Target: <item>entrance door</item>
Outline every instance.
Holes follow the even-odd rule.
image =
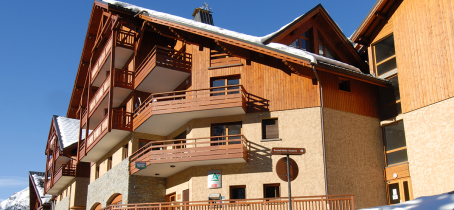
[[[388,196],[388,204],[392,205],[395,204],[401,203],[406,201],[413,200],[411,191],[412,193],[411,187],[410,178],[400,178],[402,179],[392,180],[394,181],[389,181],[387,185]]]
[[[176,193],[173,193],[166,195],[166,202],[175,202],[176,200]],[[173,207],[168,207],[164,209],[168,210],[175,210],[175,208]],[[167,204],[170,206],[173,206],[173,204],[171,203]]]

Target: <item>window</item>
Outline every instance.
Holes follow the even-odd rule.
[[[113,169],[112,168],[112,156],[108,158],[107,161],[107,170]]]
[[[400,163],[408,161],[406,143],[404,127],[403,121],[399,121],[399,122],[388,125],[383,127],[383,132],[385,151],[385,155],[387,166]]]
[[[129,148],[128,144],[127,144],[123,146],[123,159],[124,159],[128,158],[129,154],[127,153],[129,153],[128,146]]]
[[[262,122],[262,139],[277,139],[279,138],[278,119],[263,119]]]
[[[327,44],[323,42],[322,39],[319,38],[318,54],[328,58],[334,59],[333,55],[332,54],[328,49],[326,45]]]
[[[312,46],[311,38],[312,40],[312,28],[305,33],[290,44],[289,46],[292,47],[304,50],[309,52],[313,52],[311,45]]]
[[[151,140],[141,139],[139,139],[139,147],[138,148],[140,149],[146,145],[150,142],[151,142]]]
[[[377,76],[381,76],[395,69],[397,69],[396,58],[393,34],[385,39],[375,44],[373,44],[374,58],[374,62],[376,74]]]
[[[280,184],[278,183],[276,184],[264,184],[263,189],[264,187],[264,198],[275,198],[280,197]]]
[[[350,80],[345,78],[340,77],[338,78],[339,82],[339,90],[345,91],[347,92],[351,92],[350,84]]]
[[[381,88],[379,92],[380,94],[381,112],[381,116],[382,120],[391,118],[396,116],[402,113],[401,106],[400,95],[396,57],[393,35],[390,35],[384,39],[372,45],[373,47],[374,60],[374,64],[376,75],[382,78],[387,79],[392,83],[392,88]]]
[[[96,170],[95,173],[95,179],[98,179],[99,177],[99,165],[97,165],[95,169]]]
[[[230,199],[246,199],[246,194],[245,185],[242,185],[238,186],[230,186]]]
[[[240,133],[241,135],[242,131],[242,123],[240,122],[232,122],[234,123],[229,123],[213,124],[211,127],[211,136],[217,138],[211,138],[211,141],[220,141],[236,139],[241,139]],[[239,144],[242,142],[238,141],[228,141],[226,142],[216,143],[212,143],[211,146],[220,145],[235,144]],[[221,136],[225,136],[226,137],[221,137]]]
[[[184,132],[175,137],[174,139],[186,139],[186,131],[184,131]],[[186,148],[186,145],[180,145],[176,146],[173,146],[173,149],[177,149]],[[184,140],[180,140],[182,141],[175,141],[172,143],[177,144],[184,144],[187,142]]]
[[[227,94],[237,94],[240,92],[238,91],[230,91],[232,90],[236,90],[240,88],[239,86],[240,82],[240,77],[238,76],[230,76],[232,77],[216,78],[211,78],[211,82],[210,83],[211,87],[221,87],[219,88],[215,88],[210,91],[215,92],[211,94],[211,96],[224,95],[225,95],[227,91]],[[225,86],[229,86],[230,87],[225,87]],[[235,85],[237,86],[232,86]]]

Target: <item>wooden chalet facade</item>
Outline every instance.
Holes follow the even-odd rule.
[[[413,103],[404,101],[415,97],[412,92],[398,100],[389,99],[394,93],[396,68],[384,76],[377,72],[378,65],[397,58],[400,73],[400,55],[391,55],[378,62],[364,62],[365,52],[376,49],[375,44],[389,37],[389,22],[380,22],[394,17],[401,3],[390,0],[380,0],[367,18],[353,37],[354,41],[362,44],[354,47],[320,4],[282,29],[267,37],[256,37],[225,30],[208,24],[160,13],[113,0],[96,1],[92,9],[79,66],[66,118],[57,116],[53,118],[46,149],[45,193],[53,195],[54,209],[78,209],[97,210],[103,208],[118,209],[167,208],[196,209],[242,207],[246,210],[257,208],[271,208],[284,209],[288,204],[286,183],[277,177],[275,167],[280,156],[271,155],[270,150],[274,147],[304,147],[308,153],[293,158],[299,167],[299,176],[292,182],[293,206],[297,209],[351,209],[383,205],[389,197],[386,190],[394,173],[407,179],[406,185],[411,188],[408,166],[412,167],[411,162],[389,164],[390,153],[408,150],[410,159],[410,145],[391,149],[385,150],[382,135],[387,135],[388,115],[399,118],[417,109],[449,98],[449,90],[440,98],[420,101],[422,105],[414,107]],[[207,185],[207,176],[214,173],[222,177],[221,185]],[[193,16],[199,17],[210,13],[202,9],[196,9]],[[221,200],[232,205],[217,205],[206,200]],[[401,103],[403,114],[397,115],[396,107]],[[400,126],[390,128],[393,132],[401,131]],[[369,61],[376,59],[369,52]],[[400,191],[405,183],[400,179]],[[449,84],[445,81],[445,89],[449,89]],[[427,87],[435,92],[436,87]],[[408,0],[404,4],[414,5]]]
[[[454,78],[454,51],[453,47],[454,21],[454,5],[452,1],[433,0],[429,1],[405,0],[379,0],[374,6],[359,28],[352,36],[352,41],[359,43],[355,46],[369,62],[371,73],[377,77],[389,80],[393,85],[393,89],[384,89],[380,90],[381,125],[383,130],[386,165],[384,171],[387,184],[388,204],[394,204],[410,200],[417,197],[433,195],[452,191],[453,182],[451,178],[453,161],[451,157],[453,144],[453,128],[454,86],[452,82]]]
[[[51,195],[57,200],[65,204],[66,208],[84,208],[86,199],[86,189],[88,184],[89,170],[90,165],[88,163],[78,162],[77,159],[77,151],[79,120],[53,115],[45,152],[46,156],[46,170],[44,174],[44,194]]]
[[[45,173],[43,172],[36,172],[30,171],[29,174],[29,204],[30,210],[50,210],[51,208],[51,201],[50,203],[52,196],[50,195],[45,195],[44,190],[45,183],[44,185]]]

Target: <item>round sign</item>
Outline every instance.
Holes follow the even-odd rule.
[[[288,158],[284,157],[280,159],[279,159],[276,165],[276,172],[279,178],[284,181],[286,182],[288,181],[287,174],[287,162],[286,164],[287,159]],[[298,175],[299,170],[297,164],[293,159],[289,158],[290,166],[290,180],[292,181],[296,179]]]

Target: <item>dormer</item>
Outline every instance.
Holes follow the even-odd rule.
[[[362,73],[369,73],[368,67],[358,54],[349,40],[343,33],[338,26],[332,19],[320,3],[308,12],[296,19],[292,22],[278,31],[263,43],[266,44],[273,42],[283,44],[319,55],[355,66],[361,69]]]

